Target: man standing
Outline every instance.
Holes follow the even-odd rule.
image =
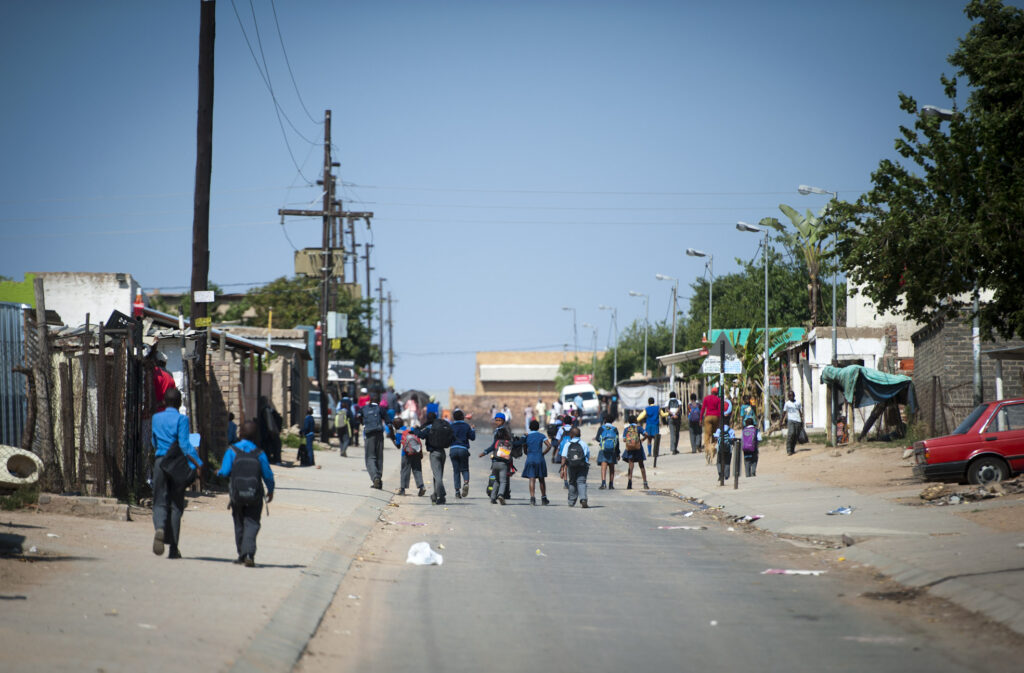
[[[679,434],[681,426],[682,414],[682,407],[681,403],[678,399],[675,391],[670,392],[668,403],[666,408],[670,433],[670,449],[672,454],[675,455],[679,453],[678,448]]]
[[[383,450],[383,437],[384,431],[383,412],[379,404],[379,393],[374,393],[367,404],[363,406],[361,411],[365,445],[365,463],[366,469],[372,481],[372,488],[382,490]]]
[[[803,424],[803,416],[802,405],[795,400],[795,392],[791,389],[787,394],[788,399],[784,406],[783,411],[786,416],[787,424],[787,432],[786,451],[787,455],[793,455],[794,453],[800,430]]]
[[[541,424],[545,424],[547,416],[547,409],[544,403],[541,398],[538,398],[537,404],[535,405],[534,412],[535,410],[534,418]]]
[[[307,412],[303,423],[302,430],[305,442],[305,449],[299,451],[299,462],[300,466],[311,466],[314,464],[313,445],[315,433],[315,421],[312,407],[308,407]]]
[[[189,464],[197,470],[203,464],[189,440],[189,419],[179,413],[181,394],[177,388],[170,388],[163,397],[167,408],[153,416],[151,441],[155,451],[155,459],[153,473],[153,520],[155,532],[152,546],[154,554],[163,555],[166,542],[171,547],[167,558],[180,560],[181,556],[178,546],[181,520],[184,509],[184,496],[188,483],[172,477],[163,469],[166,462],[183,453]]]

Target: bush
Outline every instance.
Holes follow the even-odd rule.
[[[28,505],[37,504],[40,490],[38,484],[31,484],[18,487],[14,492],[9,495],[0,497],[0,510],[8,511],[13,510],[20,509]]]

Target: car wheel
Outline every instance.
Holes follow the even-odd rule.
[[[992,457],[984,457],[972,462],[968,469],[968,480],[971,484],[980,485],[985,485],[998,482],[1008,478],[1008,470],[1004,461],[998,458]]]

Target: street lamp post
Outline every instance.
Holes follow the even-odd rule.
[[[973,300],[972,342],[973,362],[973,402],[975,406],[980,405],[983,400],[980,349],[980,321],[979,316],[980,306],[979,287],[976,280],[974,287]],[[954,110],[939,107],[932,105],[924,105],[921,109],[921,115],[925,117],[932,117],[937,118],[941,121],[951,121],[955,114]]]
[[[635,297],[644,297],[645,301],[645,322],[644,345],[644,375],[645,379],[648,378],[647,356],[648,336],[648,331],[649,323],[648,319],[649,315],[649,295],[647,294],[633,291],[629,291],[629,295]]]
[[[596,381],[596,357],[597,335],[598,330],[596,326],[586,322],[581,325],[585,328],[591,328],[593,331],[592,365],[592,376]]]
[[[612,311],[612,319],[614,339],[613,354],[613,390],[617,390],[617,344],[618,340],[617,321],[617,308],[604,305],[599,305],[599,310],[608,310]]]
[[[713,299],[713,255],[689,247],[686,251],[687,256],[702,257],[707,257],[706,267],[709,273],[709,301],[708,328],[707,339],[711,340]]]
[[[660,273],[655,276],[657,280],[669,280],[673,281],[672,294],[672,353],[676,353],[676,336],[677,314],[677,305],[678,279]],[[675,364],[670,364],[670,391],[675,391]]]
[[[834,267],[833,272],[832,295],[832,326],[831,330],[832,342],[832,366],[838,367],[837,327],[836,288],[837,269]],[[805,185],[798,185],[798,192],[803,195],[816,194],[827,194],[832,196],[834,201],[838,202],[838,192],[827,190],[822,188]],[[830,432],[830,439],[835,446],[837,437],[836,415],[833,410]],[[836,238],[834,238],[834,249],[836,244]]]
[[[764,408],[763,425],[766,435],[769,429],[770,405],[769,390],[770,385],[769,376],[769,333],[768,310],[768,240],[769,228],[753,225],[741,221],[736,224],[737,230],[755,233],[764,233],[764,319],[765,323],[764,330],[764,350],[763,354],[764,364],[763,392]]]
[[[576,313],[576,309],[573,307],[562,307],[562,311],[571,311],[573,316],[573,323],[574,339],[573,343],[574,347],[574,362],[577,358],[578,348],[577,332]]]

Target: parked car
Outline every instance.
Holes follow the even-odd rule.
[[[596,390],[593,385],[588,383],[563,386],[560,395],[561,402],[566,409],[575,408],[575,399],[578,395],[582,400],[582,408],[580,414],[584,422],[599,422],[599,402]]]
[[[914,474],[926,480],[966,482],[973,484],[986,484],[1005,480],[1024,471],[1024,397],[990,402],[978,405],[950,435],[914,442],[913,449],[915,462]]]
[[[309,399],[308,406],[312,407],[316,431],[319,432],[321,426],[320,391],[314,390],[309,391]],[[332,396],[328,392],[328,412],[332,414],[335,407],[335,402]]]

